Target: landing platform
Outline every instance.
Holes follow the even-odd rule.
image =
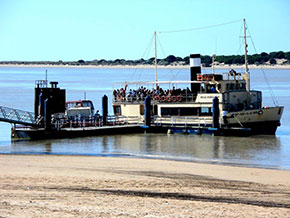
[[[108,135],[121,134],[140,133],[144,132],[139,125],[133,124],[135,125],[124,125],[112,126],[90,127],[84,127],[64,128],[56,129],[48,131],[43,128],[17,128],[12,131],[12,140],[31,140],[48,139],[67,138],[71,138],[89,136]]]

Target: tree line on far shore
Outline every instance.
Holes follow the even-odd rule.
[[[103,66],[126,65],[132,66],[141,65],[154,65],[154,57],[153,57],[146,60],[142,58],[137,60],[127,60],[123,59],[107,60],[103,59],[99,60],[85,61],[87,60],[69,61],[61,61],[63,60],[55,61],[0,61],[0,64],[33,65],[70,65],[74,66],[87,65]],[[279,52],[271,52],[269,53],[263,52],[259,54],[248,55],[248,64],[262,65],[266,64],[270,65],[279,64],[290,64],[290,52],[277,51]],[[230,65],[234,64],[236,65],[240,65],[244,64],[245,60],[244,55],[218,55],[215,59],[215,65],[223,64]],[[168,66],[169,65],[189,65],[189,56],[182,58],[174,55],[170,55],[163,59],[157,59],[158,65]],[[201,55],[201,62],[205,67],[210,67],[212,63],[212,57],[208,55]]]

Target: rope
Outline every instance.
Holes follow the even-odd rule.
[[[172,33],[185,32],[199,30],[207,29],[221,26],[230,24],[235,23],[241,22],[242,20],[240,19],[238,20],[236,20],[224,23],[213,25],[202,27],[186,29],[175,30],[169,31],[159,31],[160,34],[165,33]],[[176,78],[176,77],[181,71],[181,69],[179,69],[179,71],[175,74],[173,74],[172,79],[172,80]]]
[[[162,52],[164,56],[165,58],[166,56],[166,55],[163,48],[160,40],[158,35],[156,35],[157,37],[158,42],[160,46]]]
[[[239,37],[239,50],[238,48],[237,54],[241,54],[241,49],[243,42],[242,44],[242,39],[243,38]],[[241,26],[240,32],[239,36],[243,35],[242,34],[243,26]]]
[[[151,50],[152,44],[153,44],[154,34],[153,34],[148,46],[147,53],[147,55],[145,51],[144,55],[144,59],[148,59],[149,54]],[[146,67],[144,66],[143,65],[140,71],[140,73],[138,79],[139,81],[141,77],[144,69]]]
[[[233,21],[225,23],[224,23],[213,25],[202,27],[187,29],[174,30],[170,31],[161,31],[158,33],[171,33],[184,32],[191,31],[200,30],[212,28],[216,27],[230,24],[239,22],[243,21],[240,19],[238,20]]]
[[[181,69],[180,69],[174,74],[173,75],[171,80],[173,80],[171,81],[175,80],[176,76],[183,70]]]
[[[260,67],[263,74],[264,78],[269,90],[269,92],[272,98],[272,100],[275,106],[278,106],[279,105],[278,101],[275,96],[274,93],[274,92],[266,75],[264,70],[264,66],[261,65]],[[252,44],[254,49],[256,53],[257,54],[258,54],[257,50],[254,44],[250,31],[246,23],[246,27],[248,30]]]
[[[147,57],[151,49],[152,43],[154,36],[154,34],[149,41],[145,50],[142,56],[142,58],[145,58],[145,56]],[[144,66],[142,66],[140,73],[138,77],[138,81],[139,80],[143,72],[144,68]],[[131,76],[131,80],[133,78],[138,69],[137,66]]]
[[[168,74],[171,74],[172,75],[171,80],[172,81],[174,81],[177,76],[181,71],[183,69],[179,69],[176,73],[174,73],[175,69],[170,69]],[[157,34],[157,39],[160,46],[162,52],[164,56],[165,58],[166,56],[166,55],[164,51],[163,47],[160,40],[159,36]]]
[[[166,58],[166,54],[165,53],[162,45],[160,39],[158,35],[157,36],[158,44],[159,44],[164,57],[165,58]],[[174,69],[170,69],[168,74],[173,74]],[[171,80],[173,80],[172,78]]]

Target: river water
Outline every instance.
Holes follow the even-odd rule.
[[[275,136],[231,137],[222,137],[187,135],[147,134],[137,134],[106,136],[102,136],[66,139],[12,142],[10,138],[11,124],[0,122],[0,153],[45,154],[84,155],[136,157],[180,160],[185,161],[211,162],[223,164],[240,165],[290,170],[290,70],[280,69],[251,69],[251,88],[263,91],[263,106],[273,106],[272,91],[279,104],[286,106],[281,120],[282,126],[278,128]],[[29,111],[33,111],[35,80],[44,79],[46,69],[49,81],[58,81],[60,87],[66,89],[67,100],[76,100],[86,98],[92,100],[96,108],[101,111],[101,98],[105,93],[111,101],[112,84],[116,82],[135,81],[152,81],[154,77],[154,69],[118,69],[96,68],[44,67],[6,67],[0,66],[0,105]],[[158,74],[158,80],[189,80],[189,69],[159,69]],[[220,73],[227,70],[215,70]],[[211,72],[203,68],[203,72]],[[111,106],[108,113],[112,113]]]

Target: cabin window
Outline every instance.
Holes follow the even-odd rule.
[[[202,116],[205,115],[203,116],[208,116],[212,115],[212,108],[210,107],[201,107],[200,110],[200,115]]]
[[[229,99],[229,93],[225,93],[223,97],[224,97],[224,101],[227,102]]]
[[[91,101],[83,101],[82,104],[83,107],[89,107],[93,110],[94,109],[93,105]]]
[[[161,108],[161,116],[171,115],[169,113],[169,108]]]
[[[179,115],[178,112],[178,108],[165,108],[164,112],[165,110],[165,114],[163,115],[168,115],[175,116]],[[161,110],[161,114],[162,116],[162,112]]]
[[[173,116],[177,116],[178,114],[178,108],[161,108],[161,114],[162,116],[166,115],[164,116],[168,115]]]
[[[226,90],[230,90],[230,84],[226,84]]]
[[[197,115],[198,113],[198,108],[179,108],[179,114],[180,116],[184,116]]]
[[[229,94],[228,93],[224,93],[223,96],[223,100],[224,102],[228,102],[229,96]]]
[[[121,115],[121,107],[119,106],[113,106],[114,114],[115,115]]]
[[[198,115],[198,108],[170,108],[162,107],[161,110],[161,116],[187,116]]]
[[[141,104],[140,107],[140,115],[144,115],[144,104]]]
[[[205,92],[206,88],[205,89],[205,84],[203,82],[200,87],[201,87],[201,92]]]

